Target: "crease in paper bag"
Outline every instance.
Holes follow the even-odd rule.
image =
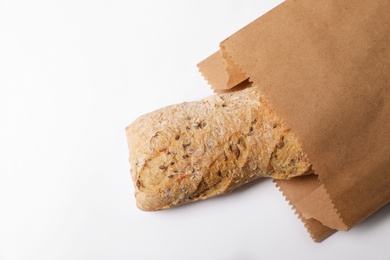
[[[284,180],[274,180],[275,185],[279,190],[298,218],[301,221],[311,237],[315,242],[320,242],[322,241],[337,231],[336,229],[333,229],[323,224],[314,218],[309,217],[302,214],[302,209],[298,205],[300,201],[301,201],[320,186],[316,175],[312,174],[307,176],[301,177],[298,179],[293,179],[288,181]]]
[[[234,61],[230,57],[227,52],[225,52],[222,46],[221,49],[213,54],[208,58],[204,60],[198,64],[199,71],[209,84],[216,93],[225,91],[233,88],[243,82],[248,78],[245,74]]]
[[[303,218],[308,219],[314,219],[318,221],[324,225],[332,229],[339,230],[347,231],[348,229],[347,225],[343,221],[339,213],[329,197],[329,195],[324,187],[318,180],[316,174],[306,178],[305,181],[309,179],[314,179],[315,183],[309,184],[307,183],[301,184],[297,182],[295,186],[290,186],[288,193],[285,189],[286,185],[288,185],[288,181],[279,181],[275,180],[275,182],[283,194],[290,204],[293,203],[294,207],[300,214]],[[301,193],[306,192],[304,197],[302,195],[298,200],[296,197],[296,193]],[[322,210],[320,213],[317,208],[321,208]],[[290,182],[291,185],[294,182]]]

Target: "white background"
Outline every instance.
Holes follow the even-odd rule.
[[[142,212],[135,207],[134,192],[129,173],[128,152],[124,128],[138,116],[169,104],[200,99],[213,93],[198,72],[196,64],[218,49],[218,43],[282,1],[199,0],[183,1],[126,1],[114,0],[20,1],[0,0],[0,259],[207,259],[390,259],[390,206],[386,207],[349,232],[339,232],[320,244],[312,242],[305,229],[270,180],[257,181],[229,195],[160,212]]]

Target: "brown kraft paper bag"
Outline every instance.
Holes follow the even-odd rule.
[[[348,230],[390,202],[390,0],[364,0],[360,1],[344,0],[288,0],[234,34],[220,44],[220,50],[198,64],[200,71],[216,92],[223,92],[236,86],[249,83],[259,88],[278,113],[286,122],[301,142],[311,161],[316,175],[285,181],[276,181],[277,185],[305,225],[312,238],[316,241],[321,241],[337,230]]]

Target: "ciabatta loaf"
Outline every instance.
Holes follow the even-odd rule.
[[[256,88],[251,87],[242,90],[229,93],[214,95],[197,102],[189,102],[166,107],[140,117],[127,127],[126,130],[130,152],[131,175],[135,185],[135,193],[137,205],[140,209],[149,211],[169,208],[176,205],[204,199],[226,193],[244,184],[261,177],[270,177],[278,179],[287,179],[309,173],[311,165],[307,157],[298,141],[261,95]]]

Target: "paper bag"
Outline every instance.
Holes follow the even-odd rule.
[[[337,230],[348,230],[372,214],[390,201],[390,1],[380,0],[364,0],[360,1],[344,0],[288,0],[234,34],[220,44],[220,50],[199,64],[200,71],[217,92],[232,88],[243,81],[248,80],[261,91],[298,138],[313,164],[316,175],[287,181],[276,181],[277,185],[297,212],[315,241],[320,241]]]

